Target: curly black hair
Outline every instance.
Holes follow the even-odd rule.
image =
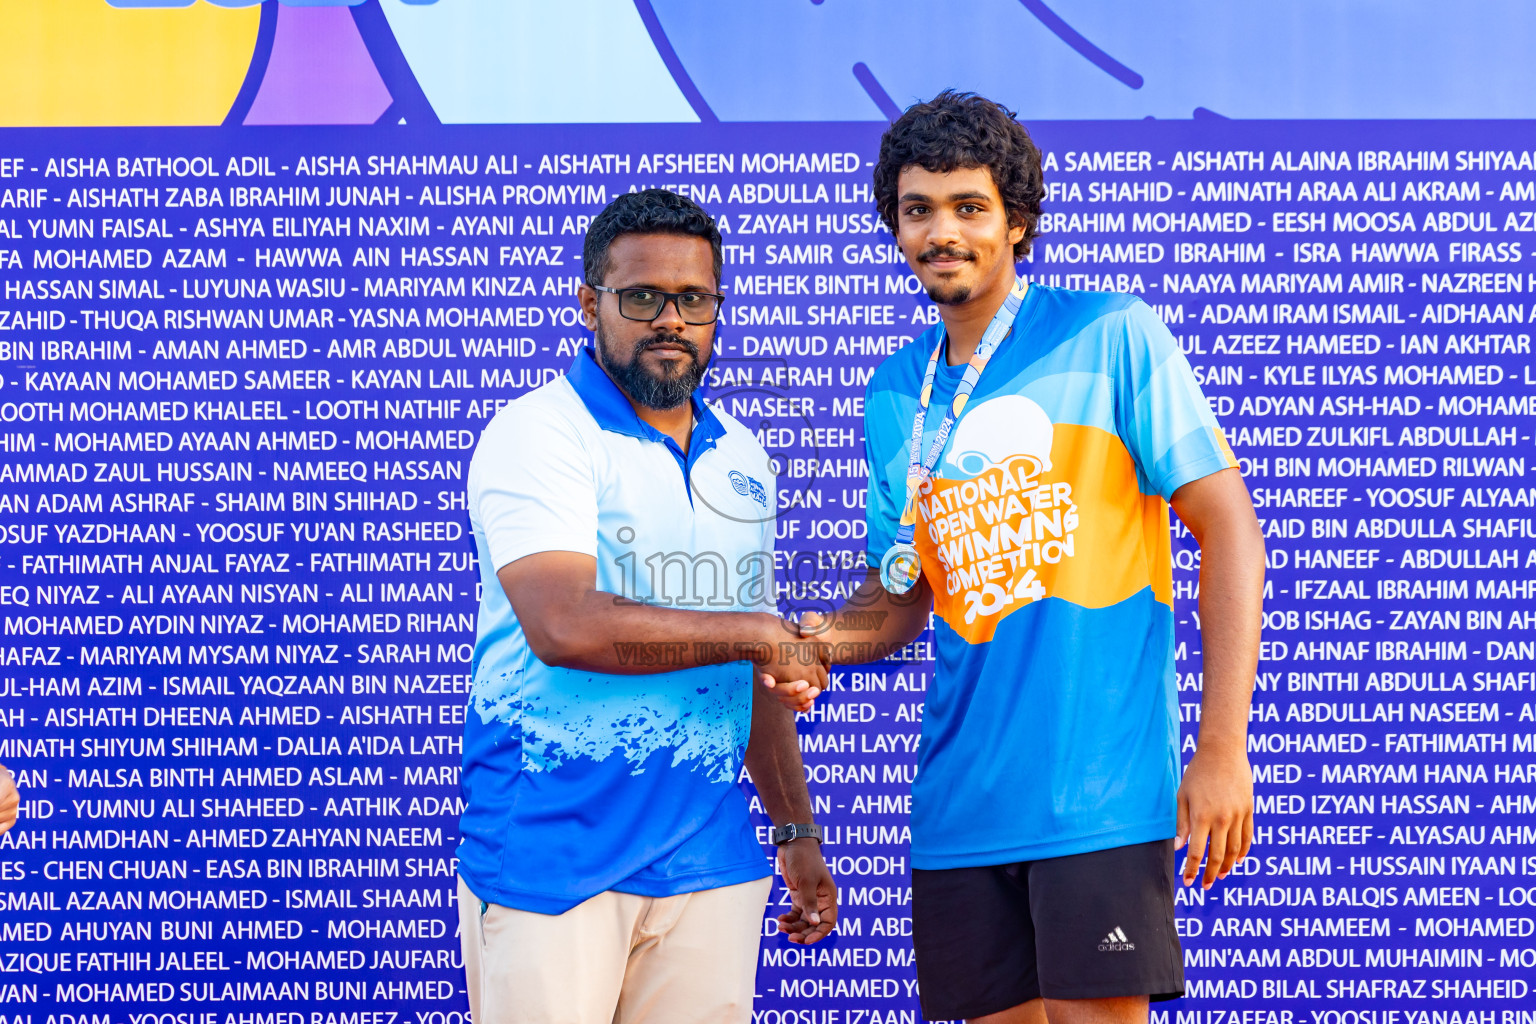
[[[1024,226],[1024,237],[1013,247],[1016,260],[1028,255],[1037,232],[1045,190],[1040,151],[1013,112],[974,93],[945,90],[928,102],[911,105],[882,135],[879,157],[873,174],[874,196],[879,215],[894,234],[897,229],[897,183],[902,168],[917,165],[931,172],[947,173],[958,168],[987,167],[1001,196],[1010,226]]]
[[[603,284],[609,267],[609,248],[617,237],[627,234],[669,234],[705,238],[711,245],[715,278],[719,283],[723,264],[722,240],[713,218],[693,200],[668,190],[652,188],[616,196],[592,221],[585,237],[583,249],[584,280],[589,285]]]

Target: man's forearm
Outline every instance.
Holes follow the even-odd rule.
[[[815,823],[797,739],[794,713],[761,687],[754,687],[752,731],[744,761],[765,809],[775,825]],[[829,934],[835,926],[838,914],[835,883],[827,869],[818,838],[798,838],[778,847],[778,864],[792,909],[778,917],[778,927],[794,944],[812,944]]]
[[[1203,670],[1199,748],[1226,751],[1244,749],[1260,640],[1264,570],[1264,544],[1256,526],[1238,522],[1213,527],[1202,540],[1199,609]]]
[[[1171,497],[1170,504],[1201,546],[1199,614],[1203,661],[1202,702],[1198,745],[1181,780],[1176,799],[1176,840],[1188,846],[1181,872],[1185,886],[1193,884],[1205,860],[1203,888],[1226,876],[1247,853],[1253,837],[1253,782],[1246,749],[1247,722],[1256,668],[1261,625],[1264,569],[1264,538],[1242,478],[1234,467],[1185,483]]]
[[[680,608],[645,603],[598,588],[595,558],[579,552],[552,551],[533,554],[504,565],[496,574],[531,651],[545,665],[609,674],[645,675],[737,661],[751,661],[782,682],[803,681],[824,687],[826,680],[825,650],[819,643],[800,639],[797,629],[774,613]]]
[[[721,612],[665,608],[635,603],[604,591],[592,591],[562,618],[567,621],[551,627],[559,665],[587,671],[618,674],[653,673],[660,668],[681,669],[745,660],[761,663],[779,654],[778,645],[800,643],[794,633],[784,628],[778,616],[763,612]],[[815,656],[807,649],[807,658]]]
[[[754,687],[751,734],[744,761],[766,812],[776,825],[791,823],[812,823],[814,819],[797,738],[794,712],[784,706],[763,687]]]

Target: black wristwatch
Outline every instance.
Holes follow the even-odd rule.
[[[799,838],[813,838],[820,843],[823,839],[823,828],[817,824],[803,824],[791,823],[774,827],[770,834],[771,842],[777,847]]]

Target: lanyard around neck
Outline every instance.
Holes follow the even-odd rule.
[[[896,537],[897,544],[910,544],[915,534],[917,496],[923,483],[931,476],[956,421],[963,411],[992,354],[1011,331],[1028,285],[1024,278],[1018,278],[1006,299],[989,324],[969,361],[926,456],[922,458],[922,439],[939,362],[945,350],[947,335],[941,336],[927,364],[911,434],[907,480],[907,495]]]

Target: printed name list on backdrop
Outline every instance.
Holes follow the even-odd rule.
[[[873,210],[870,183],[879,125],[601,127],[292,129],[278,136],[216,129],[10,130],[0,153],[0,569],[0,754],[24,791],[23,820],[0,841],[0,1023],[18,1024],[459,1024],[467,1015],[452,898],[460,749],[478,585],[465,516],[464,468],[483,424],[505,403],[562,373],[583,341],[575,298],[584,228],[615,194],[655,185],[691,194],[720,218],[728,290],[709,399],[759,433],[778,471],[779,599],[785,612],[828,607],[864,576],[863,392],[874,367],[938,319]],[[1536,575],[1531,483],[1536,155],[1524,124],[1234,123],[1227,121],[1037,124],[1047,156],[1048,210],[1026,276],[1050,286],[1131,291],[1150,303],[1179,339],[1240,459],[1267,536],[1266,626],[1250,728],[1259,824],[1252,858],[1212,892],[1179,891],[1189,995],[1154,1014],[1159,1024],[1469,1021],[1529,1024],[1536,955]],[[765,923],[755,1019],[770,1024],[869,1024],[918,1020],[910,935],[909,791],[933,649],[927,633],[896,659],[835,674],[835,687],[799,725],[806,769],[844,903],[837,936],[813,948],[790,947]],[[1179,704],[1187,759],[1199,719],[1198,547],[1174,524]]]

